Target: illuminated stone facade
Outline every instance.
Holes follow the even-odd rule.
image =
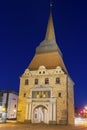
[[[45,40],[41,42],[39,46],[36,48],[36,52],[34,57],[28,67],[24,72],[20,78],[20,89],[19,94],[18,109],[18,113],[17,118],[18,122],[40,123],[53,124],[74,124],[74,95],[73,88],[74,84],[69,75],[65,66],[62,58],[62,54],[56,42],[53,23],[52,16],[52,14],[51,13],[48,22],[47,30]]]

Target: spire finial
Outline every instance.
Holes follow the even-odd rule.
[[[55,37],[55,33],[54,28],[52,16],[52,11],[53,3],[52,5],[53,1],[51,0],[50,1],[50,13],[48,21],[47,29],[46,34],[46,38],[45,36],[46,40],[48,40],[57,39]]]
[[[53,0],[50,0],[50,7],[52,7],[53,6],[52,1]]]
[[[53,2],[54,1],[50,0],[50,9],[52,12],[53,3]]]

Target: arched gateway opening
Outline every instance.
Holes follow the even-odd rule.
[[[33,111],[33,123],[48,123],[48,111],[46,107],[42,105],[35,107]]]

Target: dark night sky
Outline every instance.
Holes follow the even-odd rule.
[[[8,89],[13,90],[18,92],[19,88],[19,78],[21,74],[22,74],[29,64],[35,53],[35,49],[44,38],[45,36],[46,30],[49,14],[50,9],[49,4],[49,0],[10,0],[12,1],[6,0],[2,0],[4,1],[0,1],[0,89],[2,90],[6,90]],[[55,30],[56,38],[58,44],[63,54],[63,58],[66,66],[71,77],[75,83],[75,106],[81,107],[87,104],[87,1],[85,0],[54,0],[53,5],[53,17]]]

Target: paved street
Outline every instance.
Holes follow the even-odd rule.
[[[83,126],[85,125],[77,126],[67,126],[53,125],[37,124],[25,124],[11,123],[6,123],[4,124],[0,124],[0,130],[87,130],[87,125]]]

